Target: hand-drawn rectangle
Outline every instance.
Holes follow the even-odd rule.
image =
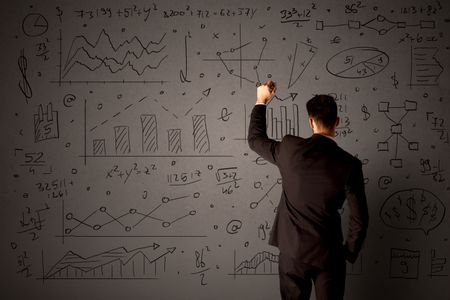
[[[115,142],[115,148],[116,154],[127,154],[131,152],[130,142],[129,127],[127,126],[115,126],[114,128]]]
[[[93,142],[93,155],[96,156],[105,156],[106,154],[106,148],[105,139],[94,139]]]
[[[158,149],[158,144],[157,125],[156,114],[143,114],[140,116],[142,131],[142,153],[156,152]]]

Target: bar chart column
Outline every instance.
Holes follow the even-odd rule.
[[[143,114],[140,116],[142,135],[142,153],[152,153],[158,151],[158,143],[157,124],[156,115],[152,114]]]

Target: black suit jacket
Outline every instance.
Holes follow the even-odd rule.
[[[338,146],[332,139],[319,134],[315,134],[308,138],[287,135],[279,142],[268,138],[266,131],[266,105],[255,105],[252,112],[249,128],[248,139],[250,148],[268,161],[278,166],[282,179],[282,194],[272,229],[269,244],[277,246],[281,252],[299,261],[321,268],[325,268],[335,263],[337,259],[345,257],[351,262],[355,262],[365,237],[368,224],[368,213],[361,162]],[[346,198],[350,209],[347,235],[344,245],[341,225],[341,218],[338,211],[342,206]]]

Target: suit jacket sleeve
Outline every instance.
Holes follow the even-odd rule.
[[[248,139],[249,147],[263,158],[272,163],[277,164],[279,151],[279,147],[280,143],[268,137],[266,131],[266,105],[255,105],[252,111],[248,134]]]
[[[346,188],[346,196],[348,205],[350,210],[348,228],[346,240],[346,254],[348,262],[355,263],[367,233],[368,221],[368,210],[365,192],[364,181],[362,170],[362,165],[360,161],[356,160],[348,180]]]

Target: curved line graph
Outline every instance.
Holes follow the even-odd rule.
[[[95,42],[92,43],[83,35],[76,36],[72,41],[63,69],[63,78],[67,76],[76,65],[80,65],[90,71],[95,71],[99,69],[103,66],[107,68],[111,73],[115,74],[127,68],[131,69],[139,76],[143,75],[146,70],[151,69],[158,69],[162,63],[169,55],[165,55],[151,64],[142,62],[146,56],[150,56],[159,54],[165,50],[167,45],[160,46],[166,36],[165,32],[158,41],[149,41],[146,45],[136,36],[126,40],[116,46],[113,43],[110,36],[103,28]],[[154,45],[159,46],[159,49],[148,49]],[[106,52],[113,52],[106,55],[98,54]],[[98,51],[94,55],[92,51]],[[137,67],[138,64],[144,66]]]

